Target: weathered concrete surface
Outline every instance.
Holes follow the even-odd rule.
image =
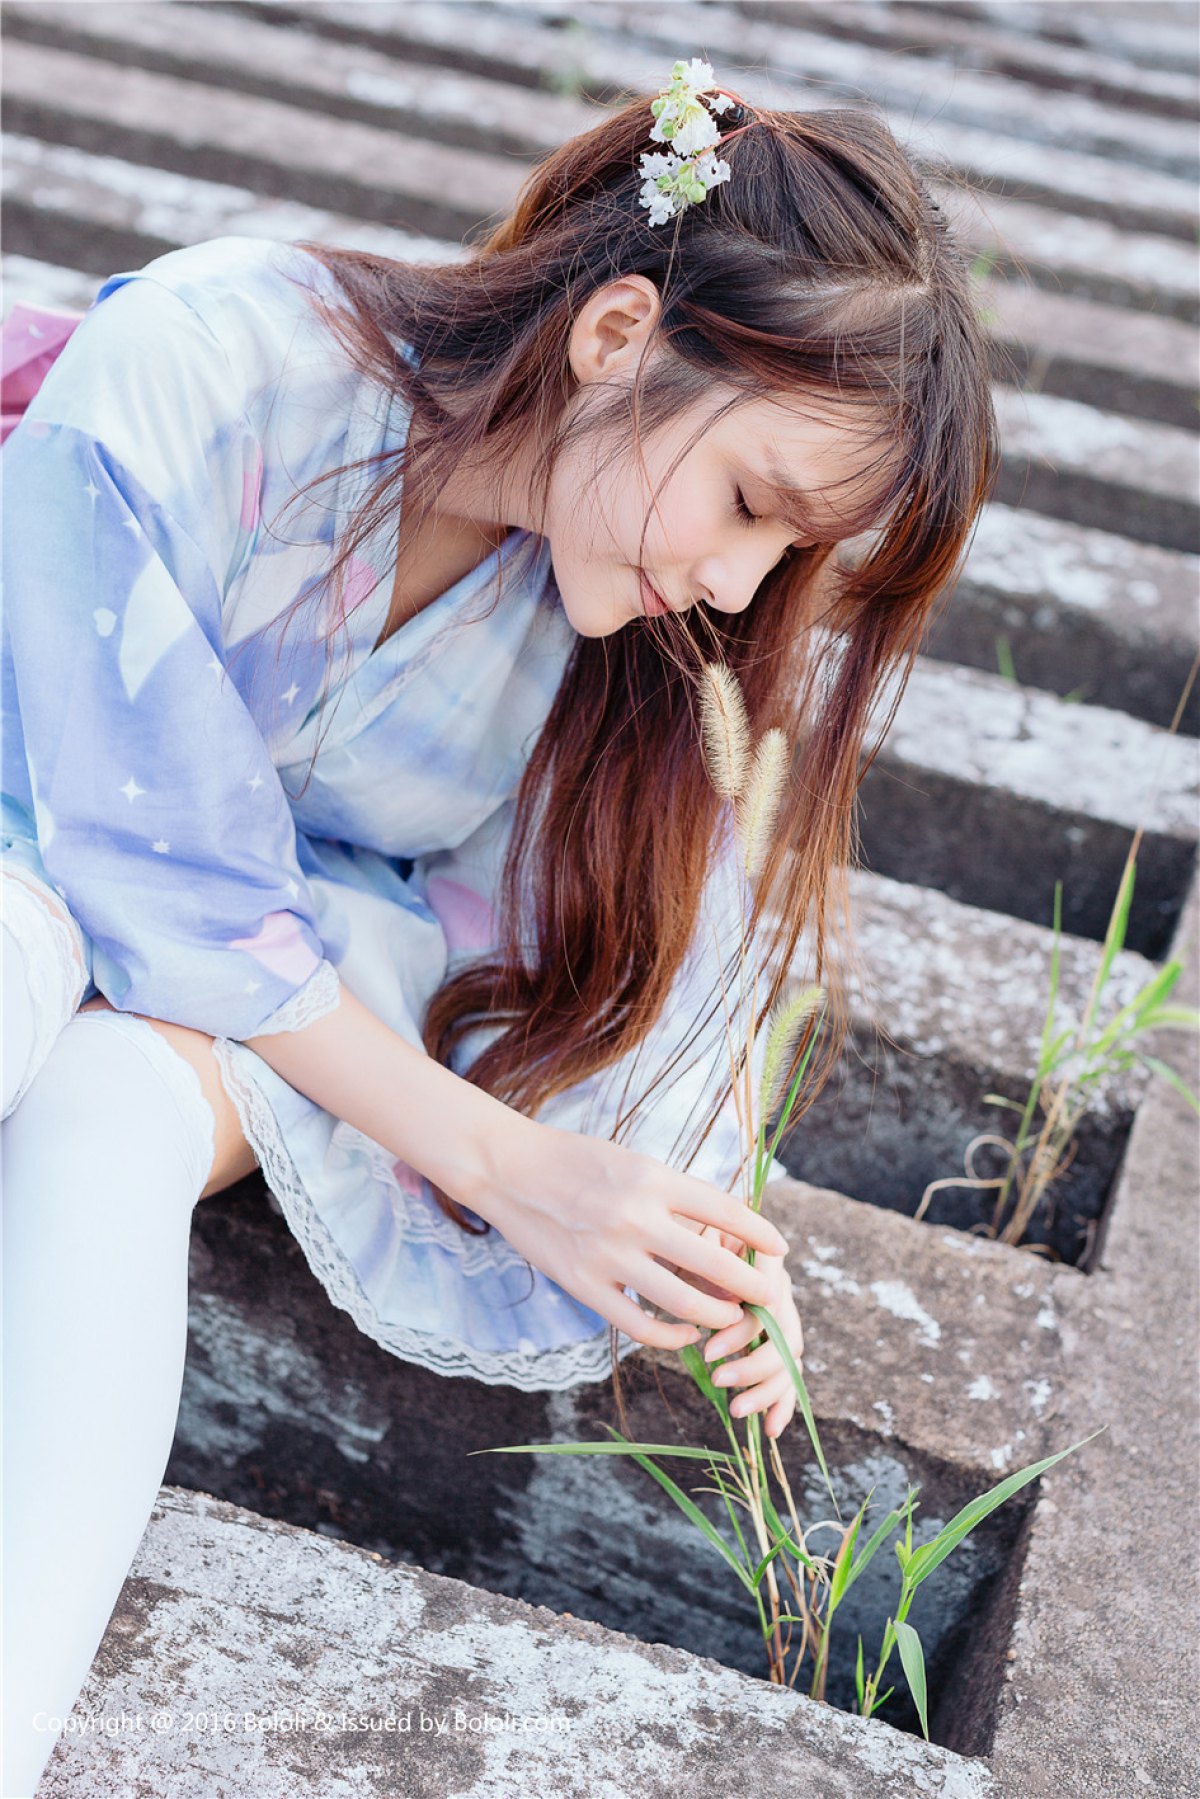
[[[740,1674],[709,1660],[629,1638],[411,1567],[383,1565],[368,1552],[266,1519],[207,1496],[164,1487],[75,1716],[144,1719],[112,1737],[59,1741],[37,1799],[170,1796],[174,1799],[373,1799],[510,1799],[533,1791],[557,1799],[664,1799],[689,1790],[768,1799],[912,1799],[987,1799],[998,1791],[983,1765]],[[320,1712],[335,1726],[287,1729],[287,1720]],[[187,1725],[188,1715],[217,1713],[217,1729]],[[343,1711],[368,1727],[340,1728]]]
[[[851,1042],[829,1083],[781,1146],[781,1160],[800,1178],[912,1216],[929,1181],[964,1175],[964,1151],[980,1132],[1012,1134],[1016,1115],[984,1104],[984,1094],[999,1093],[1023,1106],[1040,1057],[1054,934],[1047,928],[960,903],[939,892],[857,870],[850,876],[856,954],[849,972]],[[1124,1149],[1128,1128],[1149,1077],[1138,1067],[1097,1081],[1076,1135],[1077,1154],[1033,1219],[1027,1235],[1070,1262],[1086,1261]],[[1103,951],[1098,942],[1063,935],[1054,1030],[1079,1029]],[[924,1216],[931,1222],[975,1229],[993,1218],[996,1192],[961,1186],[936,1191]],[[1156,973],[1156,965],[1128,950],[1115,957],[1097,1017],[1101,1024],[1135,997]],[[981,1177],[998,1174],[1004,1163],[996,1150],[983,1148],[974,1166]],[[800,963],[799,978],[812,978]]]
[[[1197,1271],[1200,1265],[1200,1151],[1195,1114],[1162,1082],[1145,1099],[1133,1127],[1099,1273],[1060,1290],[1063,1332],[1071,1363],[1071,1436],[1104,1424],[1107,1432],[1044,1479],[1018,1601],[1011,1673],[1002,1698],[992,1761],[1005,1792],[1015,1795],[1185,1795],[1200,1790],[1195,1700],[1200,1674],[1196,1621],[1200,1604],[1200,1564],[1192,1539],[1200,1455],[1200,1331],[1197,1316]],[[1181,1004],[1200,1004],[1200,888],[1194,885],[1175,948],[1189,964],[1178,991]],[[1197,1091],[1197,1046],[1193,1037],[1165,1056]]]
[[[940,608],[926,643],[926,653],[941,662],[959,662],[992,673],[1000,672],[998,638],[1007,639],[1016,678],[1025,686],[1082,699],[1087,704],[1122,711],[1165,728],[1172,722],[1197,650],[1197,602],[1200,595],[1200,558],[994,503],[982,510],[962,578]],[[1200,684],[1196,684],[1185,706],[1180,729],[1193,735],[1200,733]]]
[[[1200,547],[1200,451],[1194,431],[1125,417],[1073,400],[997,386],[994,396],[1004,449],[1004,464],[995,496],[1009,504],[1102,529],[1116,530],[1138,541],[1195,553]]]
[[[906,5],[903,0],[874,0],[868,5],[821,4],[821,0],[742,0],[741,10],[767,20],[781,16],[837,37],[857,39],[883,48],[919,52],[926,70],[930,63],[990,71],[1035,84],[1044,90],[1086,93],[1113,106],[1189,119],[1197,117],[1196,84],[1184,69],[1134,66],[1127,56],[1069,46],[1055,39],[1025,36],[1014,30],[1011,8],[997,28],[943,6]]]
[[[636,5],[591,0],[577,32],[567,37],[531,12],[460,5],[455,14],[471,24],[468,67],[497,76],[540,81],[543,71],[586,62],[588,81],[623,86],[641,80],[678,54],[681,32],[705,46],[705,54],[741,67],[740,90],[748,97],[817,108],[845,104],[842,95],[829,95],[827,81],[808,82],[807,34],[748,18],[735,8],[673,5],[668,20]],[[1106,217],[1131,228],[1192,238],[1195,194],[1187,177],[1125,166],[1125,162],[1057,147],[1050,157],[1042,144],[940,118],[913,133],[910,105],[896,108],[889,119],[903,141],[915,138],[918,152],[944,161],[975,182],[1002,187],[1069,211]],[[446,18],[437,4],[309,0],[304,6],[272,8],[276,18],[372,43],[398,56],[446,51]],[[868,93],[876,95],[876,80],[886,81],[891,59],[878,57]],[[770,69],[769,93],[761,73]]]
[[[1196,328],[1183,322],[1071,296],[1048,293],[1033,284],[994,277],[980,282],[977,292],[992,337],[995,378],[1042,393],[1083,401],[1088,405],[1192,430],[1196,421],[1200,342]]]
[[[981,671],[920,658],[915,665],[890,732],[861,789],[861,840],[867,866],[898,881],[936,886],[958,900],[1045,924],[1053,919],[1054,881],[1063,880],[1062,929],[1102,940],[1134,830],[1144,826],[1127,945],[1157,960],[1164,952],[1194,863],[1200,819],[1200,745],[1113,710],[1068,702]]]
[[[1029,279],[1053,293],[1072,293],[1114,305],[1144,308],[1194,324],[1200,321],[1200,282],[1193,248],[1175,239],[1121,228],[1101,219],[1071,215],[1022,200],[942,183],[934,188],[939,203],[966,244],[1007,273]]]
[[[9,133],[0,143],[7,242],[36,244],[40,259],[53,255],[60,272],[72,264],[93,274],[78,276],[82,308],[93,299],[100,280],[118,268],[135,267],[182,244],[228,234],[282,241],[310,238],[414,261],[462,259],[464,247],[283,198],[266,197],[249,188],[203,178]],[[11,249],[4,259],[9,291],[36,302],[41,291]]]

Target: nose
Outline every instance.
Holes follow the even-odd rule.
[[[714,557],[702,567],[697,596],[723,612],[735,615],[746,611],[774,562],[766,562],[760,550],[755,555]]]

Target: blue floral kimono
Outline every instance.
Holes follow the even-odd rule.
[[[575,640],[555,586],[548,542],[522,529],[380,645],[396,561],[389,541],[370,541],[353,561],[331,670],[317,592],[334,540],[381,465],[354,470],[295,498],[311,477],[404,443],[407,405],[360,375],[306,298],[305,283],[336,296],[334,278],[299,246],[223,235],[110,277],[57,353],[4,441],[3,767],[0,854],[8,866],[54,886],[85,934],[90,984],[118,1009],[187,1025],[213,1035],[223,1078],[279,1208],[333,1302],[389,1352],[442,1373],[537,1390],[602,1379],[610,1368],[607,1322],[521,1258],[498,1230],[470,1236],[442,1213],[422,1175],[291,1087],[243,1040],[314,1021],[336,1006],[340,981],[418,1049],[424,1008],[447,972],[496,941],[493,904],[519,782]],[[664,1017],[633,1057],[556,1097],[538,1115],[557,1126],[608,1137],[624,1097],[648,1085],[717,994],[717,954],[730,955],[736,896],[728,853],[716,862],[705,922]],[[704,1115],[726,1063],[720,1010],[696,1068],[665,1083],[624,1142],[668,1162]],[[742,1159],[736,1116],[728,1105],[690,1171],[728,1189]],[[37,320],[34,308],[5,323],[6,355]],[[476,1030],[451,1064],[461,1073],[489,1037]]]

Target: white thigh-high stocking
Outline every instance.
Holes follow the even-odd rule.
[[[35,876],[8,861],[0,860],[0,1119],[7,1117],[25,1092],[58,1035],[77,1010],[90,981],[88,953],[83,933],[57,894]]]
[[[102,1011],[79,1013],[62,1029],[20,1102],[0,1126],[0,1176],[3,1182],[3,1796],[29,1799],[89,1671],[161,1486],[175,1431],[186,1350],[189,1239],[193,1208],[212,1171],[215,1120],[194,1069],[144,1019]]]

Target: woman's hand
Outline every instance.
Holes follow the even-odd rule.
[[[743,1302],[770,1304],[776,1297],[786,1241],[771,1223],[738,1198],[697,1177],[665,1166],[653,1157],[621,1145],[533,1121],[513,1111],[510,1125],[490,1148],[487,1170],[470,1192],[454,1194],[497,1228],[525,1258],[574,1296],[641,1344],[673,1349],[698,1340],[696,1327],[737,1327]],[[672,1323],[650,1315],[622,1290],[628,1285],[644,1300],[688,1323]],[[734,1250],[751,1245],[767,1264],[751,1267]]]
[[[714,1332],[703,1353],[710,1364],[747,1347],[757,1337],[763,1337],[760,1347],[743,1357],[723,1361],[711,1376],[718,1387],[737,1386],[750,1389],[731,1400],[730,1413],[738,1418],[770,1407],[765,1425],[767,1436],[778,1437],[793,1416],[797,1399],[795,1386],[781,1356],[755,1316],[743,1311],[738,1322]],[[773,1297],[766,1303],[802,1373],[803,1331],[783,1256],[756,1253],[756,1270],[764,1270],[772,1283]]]

